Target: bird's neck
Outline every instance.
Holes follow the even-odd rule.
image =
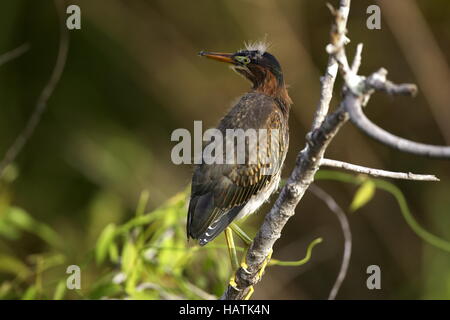
[[[253,90],[255,92],[263,93],[264,94],[280,100],[285,104],[288,109],[293,102],[289,95],[285,84],[282,78],[279,79],[274,75],[270,72],[267,72],[264,78],[259,81],[254,85]]]

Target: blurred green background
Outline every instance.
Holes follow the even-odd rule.
[[[147,220],[136,229],[154,225],[144,240],[156,242],[163,235],[155,233],[155,225],[172,226],[175,233],[171,245],[186,246],[184,235],[186,207],[181,203],[172,212],[156,210],[189,185],[192,169],[189,165],[176,166],[170,161],[171,133],[176,128],[193,129],[193,120],[203,120],[204,128],[215,126],[234,100],[248,89],[248,83],[222,65],[197,57],[199,50],[234,51],[243,47],[243,41],[266,39],[272,44],[270,51],[280,60],[293,102],[290,121],[290,148],[284,170],[287,177],[304,142],[318,100],[320,80],[328,58],[325,51],[330,29],[330,15],[324,1],[226,0],[209,1],[153,0],[77,0],[69,3],[81,6],[82,29],[70,32],[70,49],[65,70],[38,128],[0,185],[0,298],[58,298],[142,297],[113,287],[111,278],[121,269],[126,275],[131,267],[115,264],[114,249],[129,255],[128,242],[143,244],[133,232],[117,234],[117,247],[108,251],[109,262],[98,257],[98,238],[107,225],[121,226],[134,219],[141,191],[148,190],[148,201],[144,212],[163,212],[158,222]],[[379,0],[353,0],[349,22],[349,56],[360,41],[364,43],[362,75],[383,67],[388,68],[392,81],[417,83],[421,92],[415,99],[374,95],[366,112],[374,122],[402,137],[433,144],[450,145],[450,2],[446,0]],[[338,299],[450,299],[450,254],[425,244],[407,226],[392,195],[378,190],[372,201],[360,210],[349,215],[353,236],[353,251],[349,272],[338,295]],[[28,42],[31,49],[22,56],[0,67],[0,157],[24,126],[54,65],[59,41],[58,20],[53,1],[3,0],[0,4],[0,55]],[[276,244],[274,258],[289,260],[301,259],[312,238],[323,237],[325,242],[314,249],[312,261],[302,267],[271,267],[256,289],[254,299],[323,299],[327,297],[339,270],[343,247],[343,238],[336,218],[323,203],[308,192]],[[341,131],[327,151],[327,157],[387,170],[435,174],[442,180],[438,183],[394,181],[404,193],[414,215],[424,227],[443,238],[450,239],[450,163],[399,153],[370,140],[348,123]],[[152,266],[152,256],[147,257],[149,275],[155,286],[144,289],[151,293],[141,298],[205,298],[205,291],[219,295],[229,274],[226,252],[220,236],[216,248],[197,250],[190,243],[181,265],[174,266],[161,258]],[[348,208],[357,187],[336,182],[318,181],[319,185],[329,192],[344,209]],[[66,266],[78,264],[82,269],[82,290],[63,293]],[[380,4],[382,16],[382,30],[368,30],[366,8],[372,4]],[[382,290],[368,290],[366,268],[372,264],[380,265]],[[243,225],[253,235],[268,205]],[[341,81],[338,80],[332,105],[337,105]],[[95,292],[96,287],[110,283],[106,291]],[[205,260],[204,264],[193,272],[197,262]],[[169,269],[160,267],[163,262],[169,263]],[[177,288],[182,281],[185,291]],[[204,291],[188,295],[197,289]]]

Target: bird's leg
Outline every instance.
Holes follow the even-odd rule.
[[[246,262],[246,253],[248,249],[252,242],[252,239],[238,226],[234,223],[233,222],[230,226],[230,227],[246,244],[248,246],[246,251],[243,256],[240,266],[244,269],[245,272],[249,273],[247,269],[248,269],[248,266]],[[272,254],[273,251],[271,249],[268,256],[263,263],[261,268],[259,272],[258,273],[258,278],[260,278],[264,272],[271,258]]]
[[[230,227],[241,239],[247,246],[250,246],[252,242],[252,240],[239,226],[234,223],[233,222],[230,226]]]
[[[248,271],[248,266],[246,262],[246,258],[247,252],[249,248],[252,243],[252,239],[238,226],[234,223],[233,222],[230,226],[230,227],[241,239],[247,246],[247,248],[244,253],[242,257],[240,266],[241,266],[246,273],[250,273]]]
[[[240,266],[246,273],[250,273],[246,261],[247,252],[249,248],[253,241],[241,228],[234,223],[233,222],[230,226],[225,229],[225,235],[226,239],[232,266],[233,270],[237,270],[239,266],[236,252],[233,238],[232,231],[236,233],[247,246],[247,249],[244,253],[241,262]],[[270,250],[268,257],[264,261],[257,275],[257,279],[261,278],[265,270],[268,265],[272,255],[272,250]],[[252,295],[254,291],[253,286],[250,286],[247,293],[244,298],[244,300],[249,300]],[[234,273],[230,280],[229,284],[238,291],[237,286],[235,280],[235,276]]]
[[[241,260],[241,264],[240,265],[244,272],[249,273],[248,269],[248,265],[246,261],[247,252],[249,248],[253,241],[241,228],[234,223],[229,226],[241,239],[247,246],[247,250],[245,251]],[[268,265],[272,255],[272,249],[268,256],[263,263],[260,270],[259,270],[257,275],[257,279],[261,278],[265,270]],[[249,300],[254,292],[254,287],[250,286],[243,300]],[[233,275],[233,277],[229,283],[236,289],[236,283]]]
[[[229,285],[237,289],[237,285],[235,281],[235,273],[239,266],[238,260],[236,252],[236,248],[235,248],[233,236],[231,228],[227,227],[224,232],[231,264],[233,275],[230,279],[229,284]]]
[[[251,245],[252,241],[252,239],[238,226],[234,223],[233,222],[230,226],[231,228],[246,244],[248,246],[246,252],[245,252],[241,261],[241,265],[240,265],[244,270],[245,272],[249,273],[248,268],[248,266],[246,262],[246,254],[250,245]],[[264,272],[271,258],[273,250],[270,250],[268,257],[264,261],[260,270],[258,273],[258,278],[260,278]]]
[[[225,230],[225,236],[227,245],[232,268],[234,271],[238,269],[239,265],[235,246],[232,232],[231,228],[227,227]]]

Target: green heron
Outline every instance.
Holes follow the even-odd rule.
[[[271,161],[263,163],[259,160],[255,163],[250,163],[247,155],[243,163],[217,163],[209,164],[203,163],[195,167],[192,180],[192,186],[187,221],[187,230],[188,238],[197,239],[202,247],[219,235],[224,229],[228,246],[233,245],[230,226],[234,220],[240,219],[257,210],[270,196],[278,188],[282,166],[286,156],[289,141],[288,122],[289,113],[292,102],[288,94],[280,64],[272,54],[268,53],[262,44],[249,46],[232,54],[201,51],[198,55],[230,64],[235,71],[250,81],[252,85],[250,92],[244,94],[233,108],[222,118],[217,129],[226,136],[227,129],[267,129],[271,140],[270,146],[276,145],[275,150],[267,150]],[[244,235],[240,229],[234,226],[234,231],[248,242],[249,238]],[[270,135],[272,129],[278,130],[279,135]],[[246,140],[247,149],[250,143]]]

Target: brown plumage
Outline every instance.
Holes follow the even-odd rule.
[[[241,218],[255,211],[277,189],[280,178],[281,170],[287,151],[289,140],[288,120],[290,106],[292,102],[287,91],[279,63],[272,55],[261,50],[249,50],[241,50],[234,54],[208,53],[201,52],[200,55],[224,62],[231,63],[235,71],[247,78],[253,85],[252,90],[241,97],[237,104],[224,116],[217,127],[225,138],[227,129],[266,129],[268,134],[267,150],[269,161],[264,163],[258,156],[257,163],[250,162],[250,154],[254,153],[259,154],[259,144],[253,146],[246,138],[245,143],[245,162],[241,164],[201,164],[195,167],[193,176],[190,202],[188,211],[187,228],[188,237],[199,240],[199,244],[203,245],[214,239],[220,233],[235,219]],[[234,138],[225,141],[231,143],[237,151],[237,142]],[[271,134],[270,128],[278,130],[279,135]]]

